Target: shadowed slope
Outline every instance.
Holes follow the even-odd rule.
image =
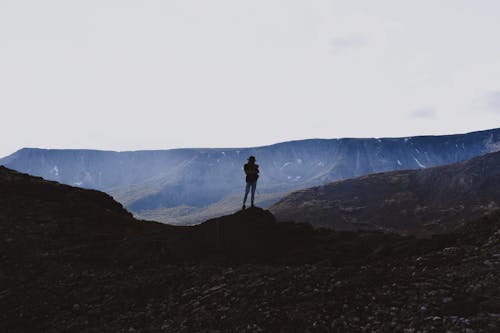
[[[51,233],[54,238],[60,233],[62,237],[73,235],[104,232],[118,234],[134,229],[138,230],[140,226],[130,213],[108,195],[102,192],[73,187],[19,173],[0,166],[0,191],[2,198],[0,202],[0,209],[3,216],[8,218],[9,227],[18,227],[39,226],[44,233]],[[4,232],[9,232],[3,221]]]
[[[420,170],[412,170],[375,174],[333,183],[296,192],[286,197],[270,209],[281,220],[293,219],[298,222],[310,223],[316,226],[329,227],[337,229],[379,229],[420,234],[426,234],[450,231],[462,225],[465,221],[474,220],[499,208],[500,198],[500,152],[485,155],[467,161],[445,166]]]

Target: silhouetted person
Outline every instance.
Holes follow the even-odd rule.
[[[257,180],[259,176],[259,166],[255,162],[256,160],[254,156],[250,156],[248,159],[248,163],[245,164],[243,168],[245,172],[246,176],[246,187],[245,192],[242,209],[246,208],[245,204],[246,204],[247,197],[251,188],[251,207],[254,207],[254,200]]]

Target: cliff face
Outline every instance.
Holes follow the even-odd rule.
[[[167,208],[189,207],[184,211],[201,216],[216,216],[223,211],[209,213],[199,210],[214,204],[235,194],[240,195],[243,187],[244,177],[241,167],[249,155],[255,155],[261,167],[261,176],[259,180],[259,193],[278,198],[283,194],[295,190],[372,173],[396,170],[418,169],[458,162],[496,150],[500,141],[500,129],[491,130],[460,135],[401,138],[311,140],[287,142],[265,147],[238,149],[185,149],[158,151],[114,152],[83,150],[58,150],[24,149],[0,160],[0,164],[16,170],[71,185],[102,190],[111,194],[134,213],[157,218],[166,221],[179,214],[179,209],[172,211]],[[273,199],[269,205],[277,201]]]

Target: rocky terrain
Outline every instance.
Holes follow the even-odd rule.
[[[109,196],[99,192],[74,188],[0,168],[0,331],[5,332],[466,332],[498,332],[500,326],[500,211],[476,221],[471,221],[452,233],[421,239],[380,232],[337,232],[325,229],[316,230],[307,225],[288,222],[278,223],[270,212],[258,208],[241,211],[191,227],[177,227],[136,220]]]
[[[408,170],[368,175],[358,178],[335,182],[325,185],[295,192],[284,198],[270,209],[279,220],[293,219],[297,222],[310,223],[315,226],[327,227],[343,230],[372,229],[414,234],[423,236],[437,233],[448,232],[462,225],[468,221],[475,220],[499,208],[500,196],[500,152],[487,154],[470,160],[450,165],[419,170]]]
[[[397,138],[335,139],[317,139],[286,142],[268,146],[249,148],[189,149],[124,152],[86,150],[60,150],[25,148],[0,160],[0,164],[15,170],[74,186],[105,191],[121,203],[137,217],[154,219],[162,222],[183,224],[195,222],[199,223],[208,218],[230,213],[226,208],[235,195],[241,199],[244,183],[242,167],[249,155],[255,155],[262,170],[258,188],[259,193],[258,200],[267,196],[264,200],[257,203],[262,207],[269,207],[291,191],[373,173],[397,170],[418,169],[448,164],[466,160],[486,153],[500,150],[500,128],[484,131],[454,135]]]

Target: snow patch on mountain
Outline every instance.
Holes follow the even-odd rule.
[[[57,165],[56,165],[51,169],[50,174],[51,174],[57,177],[58,175],[59,177],[59,169]]]
[[[420,168],[426,168],[426,166],[421,163],[414,155],[413,158]]]

